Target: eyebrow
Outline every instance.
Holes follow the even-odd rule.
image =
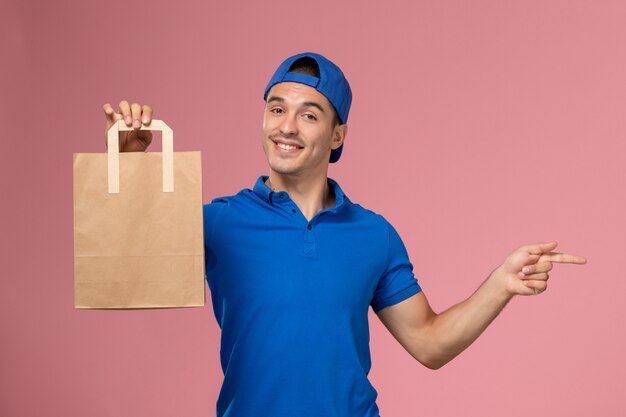
[[[316,102],[311,101],[307,101],[302,103],[302,106],[308,107],[310,106],[318,108],[322,113],[326,113],[325,112],[321,105]],[[282,97],[274,96],[270,96],[267,101],[267,103],[274,101],[282,103],[286,102],[285,101]]]

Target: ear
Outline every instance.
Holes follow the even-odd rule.
[[[339,125],[335,126],[333,132],[333,136],[331,144],[331,149],[334,150],[340,147],[343,143],[347,134],[348,125],[346,124],[341,124],[343,125]]]

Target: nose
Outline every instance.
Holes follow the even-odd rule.
[[[282,119],[279,128],[280,132],[284,135],[293,135],[297,134],[297,124],[295,119],[295,115],[293,114],[286,114]]]

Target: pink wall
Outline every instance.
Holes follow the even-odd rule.
[[[431,371],[413,361],[370,311],[373,381],[383,417],[426,416],[625,416],[626,337],[623,324],[625,211],[626,5],[623,1],[386,1],[383,7],[360,1],[268,2],[63,1],[59,2],[4,0],[0,6],[0,97],[2,266],[0,310],[0,415],[8,417],[45,416],[213,416],[220,383],[219,332],[209,303],[203,308],[154,311],[86,311],[73,308],[72,152],[104,152],[102,103],[126,99],[154,105],[156,115],[174,128],[176,149],[203,151],[204,201],[252,186],[257,176],[268,172],[260,141],[263,88],[281,59],[305,49],[320,52],[340,64],[355,91],[343,159],[329,171],[353,200],[386,216],[404,239],[421,284],[437,312],[467,297],[508,254],[521,244],[554,239],[560,242],[559,249],[588,257],[586,266],[555,265],[547,292],[537,297],[514,299],[474,346],[439,371]]]

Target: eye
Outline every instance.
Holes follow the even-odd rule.
[[[270,109],[270,112],[273,113],[277,114],[282,113],[282,109],[280,108],[274,108]]]
[[[307,113],[303,115],[306,116],[304,117],[310,120],[317,120],[317,119],[313,114]]]

